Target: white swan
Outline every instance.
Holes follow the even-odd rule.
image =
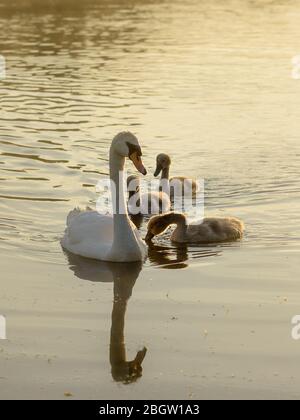
[[[175,224],[177,226],[171,237],[172,241],[180,243],[200,243],[205,244],[239,240],[242,238],[244,231],[244,223],[238,219],[232,217],[224,218],[205,218],[201,223],[188,225],[185,215],[180,213],[173,213],[175,212],[160,216],[155,216],[149,221],[148,228],[148,232],[146,237],[146,241],[151,241],[153,237],[162,233],[171,225]]]
[[[174,196],[182,196],[185,194],[194,196],[197,192],[199,188],[197,181],[184,176],[178,176],[170,178],[169,172],[170,174],[171,159],[169,155],[162,153],[157,156],[157,164],[156,169],[154,175],[156,178],[161,172],[161,183],[163,191],[169,191],[171,198],[174,198]]]
[[[113,140],[110,150],[109,161],[113,208],[113,215],[101,215],[96,211],[76,209],[70,212],[67,218],[67,226],[64,236],[61,241],[62,247],[72,253],[85,257],[104,261],[119,262],[132,262],[143,261],[147,255],[147,248],[138,231],[128,217],[124,191],[124,172],[125,158],[128,157],[134,164],[138,171],[144,175],[147,173],[143,165],[141,158],[142,153],[137,138],[132,134],[128,132],[124,132],[118,134]]]
[[[134,215],[149,215],[160,214],[165,213],[170,211],[171,207],[171,202],[169,197],[166,193],[157,191],[152,191],[144,193],[140,193],[140,180],[138,176],[132,175],[127,178],[127,185],[129,196],[128,204],[128,208],[129,214]]]

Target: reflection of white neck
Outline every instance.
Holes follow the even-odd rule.
[[[124,174],[125,158],[114,151],[113,146],[110,151],[110,177],[112,185],[111,185],[113,208],[114,230],[114,241],[110,252],[110,256],[115,257],[120,261],[120,256],[126,261],[134,261],[141,260],[141,256],[142,254],[139,245],[128,216],[125,198],[124,183]]]

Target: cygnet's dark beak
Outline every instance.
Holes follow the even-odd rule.
[[[147,242],[151,242],[155,235],[153,234],[149,231],[146,236],[145,241]]]

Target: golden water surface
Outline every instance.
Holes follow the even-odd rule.
[[[300,250],[300,81],[292,77],[292,58],[300,54],[299,28],[300,0],[205,0],[114,0],[58,1],[2,0],[0,6],[0,53],[6,59],[6,78],[0,81],[0,257],[12,259],[1,275],[3,291],[2,308],[12,317],[14,325],[22,331],[22,317],[27,313],[29,325],[36,317],[25,312],[32,304],[31,299],[12,304],[25,285],[16,282],[23,277],[16,261],[25,261],[29,278],[36,276],[35,265],[41,264],[39,284],[35,281],[26,288],[51,312],[51,305],[45,301],[45,295],[60,296],[62,314],[64,309],[63,301],[68,302],[71,284],[63,281],[69,268],[80,279],[106,281],[128,275],[114,267],[77,260],[62,253],[59,242],[64,230],[67,213],[76,206],[94,206],[98,196],[94,187],[100,179],[108,175],[108,150],[113,136],[121,130],[130,130],[137,135],[142,145],[149,181],[154,175],[156,154],[164,152],[172,156],[171,174],[205,178],[205,211],[207,215],[232,215],[245,220],[246,232],[243,242],[226,246],[175,248],[166,236],[158,240],[145,265],[148,280],[159,278],[153,291],[147,282],[140,283],[139,290],[147,308],[145,317],[151,318],[156,304],[170,318],[174,308],[168,299],[164,311],[159,303],[159,293],[177,293],[177,302],[192,302],[196,293],[213,306],[238,302],[246,281],[239,282],[246,274],[252,292],[259,290],[258,279],[267,280],[261,301],[276,300],[284,291],[284,283],[296,278],[298,254]],[[183,343],[176,341],[179,353],[196,361],[201,352],[182,325],[173,337],[184,336],[193,343],[191,348],[183,348]],[[176,351],[171,357],[172,373],[167,382],[175,384],[171,396],[187,397],[189,391],[180,392],[180,369],[174,370]],[[112,335],[122,336],[125,307],[113,307]],[[154,368],[155,360],[163,371],[170,351],[159,340],[160,356],[146,356]],[[115,293],[127,300],[142,267],[133,267],[127,292],[120,292],[115,282]],[[219,279],[210,287],[209,276],[204,278],[200,267],[214,263],[213,273]],[[277,254],[292,258],[278,279]],[[231,370],[223,377],[230,377],[235,366],[235,352],[242,351],[228,345]],[[49,292],[48,273],[53,271],[61,284]],[[289,324],[293,309],[280,319],[289,341]],[[104,287],[97,292],[108,305],[111,298],[111,290]],[[100,348],[104,365],[98,366],[100,374],[108,370],[105,348]],[[156,335],[148,340],[153,343],[164,329],[163,325],[157,324]],[[260,377],[260,384],[274,381],[272,366],[268,379]],[[237,301],[230,292],[226,288],[227,282],[233,282]],[[215,290],[222,283],[223,293],[214,302]],[[154,266],[174,268],[172,276]],[[249,309],[246,319],[260,322]],[[197,317],[197,333],[206,329]],[[195,321],[193,309],[188,309],[187,319]],[[239,324],[231,333],[236,337],[243,326]],[[146,327],[138,324],[131,331],[144,331]],[[253,369],[260,353],[254,352]],[[265,364],[266,352],[259,363]],[[27,346],[20,337],[19,346]],[[56,396],[63,396],[63,387]],[[104,322],[105,335],[109,328]],[[18,381],[12,381],[12,390]],[[140,308],[137,317],[143,316]]]

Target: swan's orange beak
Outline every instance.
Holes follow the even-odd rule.
[[[142,175],[146,175],[147,173],[147,171],[144,166],[141,157],[136,151],[129,156],[129,158],[133,163],[136,168]]]

